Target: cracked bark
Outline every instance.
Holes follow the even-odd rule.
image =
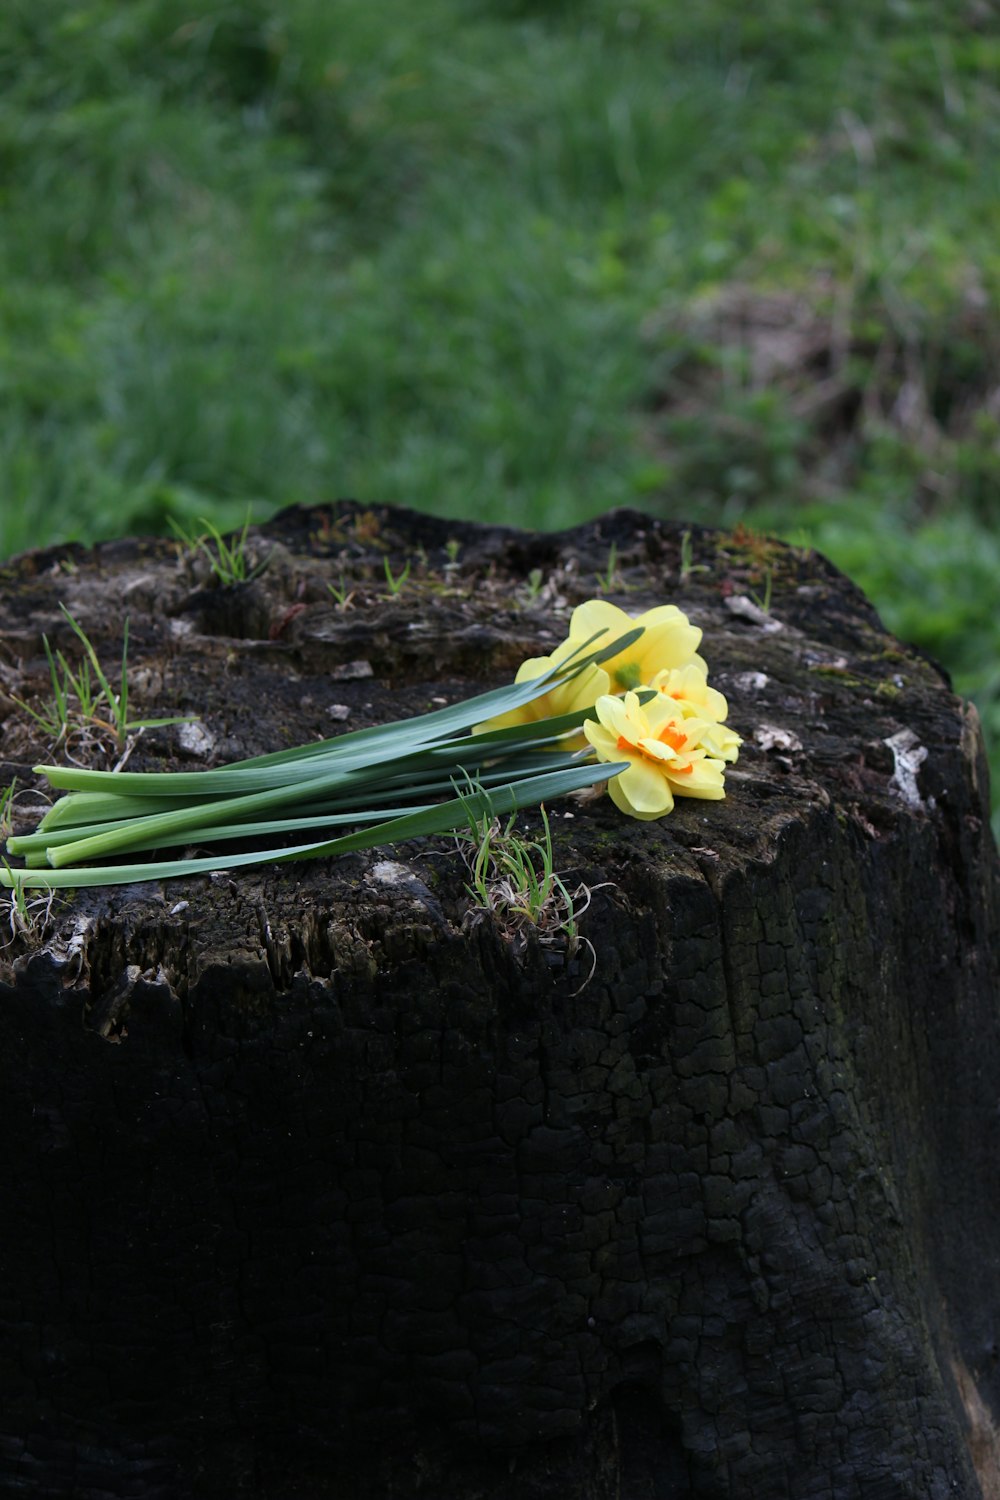
[[[532,536],[350,506],[283,514],[260,533],[269,568],[244,588],[214,589],[162,541],[28,555],[0,574],[0,688],[21,698],[43,688],[42,638],[73,645],[57,606],[64,601],[111,663],[129,612],[133,679],[146,711],[199,713],[187,750],[230,759],[331,732],[330,704],[354,728],[506,680],[521,658],[552,646],[615,542],[626,609],[676,599],[705,630],[704,651],[747,744],[723,804],[684,803],[662,824],[627,824],[604,798],[555,819],[559,868],[596,889],[582,927],[598,959],[589,985],[582,957],[513,946],[495,923],[464,927],[463,869],[447,840],[312,865],[76,895],[5,947],[0,991],[5,1226],[0,1233],[0,1491],[63,1498],[322,1500],[325,1496],[613,1500],[998,1496],[998,1298],[1000,1247],[997,875],[978,726],[933,665],[889,638],[860,594],[821,559],[718,533],[694,532],[695,559],[710,569],[681,580],[679,529],[626,512],[558,536]],[[8,697],[0,774],[25,782],[45,748]],[[131,765],[180,764],[185,749],[178,729],[144,736]],[[771,617],[741,606],[768,566],[774,579]],[[399,598],[386,599],[382,558],[414,567]],[[340,611],[325,586],[342,579],[356,596]]]

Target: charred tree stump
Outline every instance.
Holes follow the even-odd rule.
[[[112,665],[127,612],[135,711],[198,714],[199,725],[145,733],[131,768],[217,762],[392,718],[507,680],[522,658],[552,648],[617,544],[612,597],[634,612],[673,599],[705,629],[705,654],[746,744],[723,804],[687,803],[654,825],[626,821],[607,800],[553,807],[558,867],[594,892],[580,927],[596,957],[512,941],[496,918],[468,922],[467,874],[451,841],[422,842],[340,860],[81,894],[11,919],[0,984],[4,1225],[0,1231],[0,1493],[41,1497],[516,1500],[809,1500],[1000,1495],[1000,1160],[997,877],[978,724],[933,664],[889,638],[863,596],[821,559],[744,536],[694,532],[694,571],[682,576],[679,529],[627,512],[558,536],[532,536],[347,505],[281,515],[251,542],[268,567],[254,582],[224,588],[163,540],[55,550],[9,563],[0,579],[1,777],[28,786],[48,744],[13,698],[35,700],[48,681],[41,636],[73,653],[63,603]],[[412,572],[397,596],[388,592],[383,560]],[[771,574],[771,614],[747,601]],[[99,761],[94,735],[69,748]]]

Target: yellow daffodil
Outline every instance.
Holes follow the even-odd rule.
[[[728,705],[724,695],[709,686],[706,675],[698,666],[689,665],[659,672],[650,679],[650,686],[675,702],[686,717],[696,717],[722,724],[728,716]]]
[[[642,627],[643,633],[630,647],[601,664],[610,679],[612,692],[631,690],[650,681],[659,672],[692,665],[699,667],[707,677],[707,666],[696,653],[702,638],[702,630],[691,625],[686,615],[674,605],[659,606],[633,618],[608,601],[592,600],[576,607],[571,618],[568,644],[576,647],[600,631],[606,631],[605,640],[609,643],[637,627]]]
[[[554,685],[548,692],[528,703],[475,726],[474,734],[526,724],[593,707],[602,694],[606,694],[610,687],[608,675],[603,668],[591,665],[574,677]],[[529,659],[519,668],[515,678],[516,683],[533,680],[566,658],[569,652],[566,644],[551,656]],[[581,732],[559,741],[557,748],[561,750],[583,749],[586,743]]]
[[[676,605],[660,606],[633,617],[606,601],[593,599],[575,608],[568,637],[550,656],[526,660],[516,674],[516,683],[531,681],[580,653],[587,644],[599,646],[602,639],[610,643],[640,627],[643,633],[630,646],[598,666],[593,665],[529,703],[474,726],[476,733],[528,724],[594,707],[600,700],[617,701],[622,714],[621,695],[634,700],[632,712],[640,715],[631,744],[639,745],[645,735],[644,723],[655,722],[658,748],[635,750],[637,770],[624,785],[638,788],[646,766],[655,762],[659,788],[655,802],[658,811],[641,811],[621,785],[625,775],[609,784],[616,803],[636,817],[656,817],[672,808],[671,786],[689,796],[722,797],[719,766],[737,758],[741,738],[723,725],[729,709],[724,696],[708,685],[706,664],[696,652],[703,634]],[[554,748],[569,750],[584,749],[588,741],[597,749],[610,708],[586,731],[562,738]],[[659,696],[642,710],[632,690],[648,681]],[[670,735],[680,735],[685,753],[680,757]],[[624,730],[616,730],[613,739],[629,739]],[[683,727],[677,731],[667,729],[675,721]],[[615,759],[598,751],[601,760]]]
[[[717,725],[694,717],[685,718],[674,699],[660,694],[643,705],[635,692],[628,691],[623,699],[609,695],[600,698],[596,705],[597,721],[585,720],[584,734],[601,762],[627,761],[627,769],[608,781],[609,792],[618,809],[640,820],[653,820],[672,811],[675,794],[714,800],[724,798],[723,761],[710,755],[703,737]]]

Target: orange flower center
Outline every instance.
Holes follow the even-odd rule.
[[[686,742],[686,736],[673,727],[673,722],[669,721],[661,730],[658,736],[659,741],[667,744],[676,751],[682,750]]]
[[[644,750],[642,746],[631,741],[625,735],[618,735],[617,744],[618,751],[629,751],[641,755],[658,766],[667,774],[674,776],[691,774],[694,768],[693,761],[682,767],[668,766],[656,756]],[[659,741],[668,745],[675,751],[680,752],[686,743],[686,736],[675,728],[672,721],[665,724],[656,737]]]

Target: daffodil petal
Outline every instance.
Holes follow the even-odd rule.
[[[612,777],[608,784],[608,791],[612,801],[620,811],[633,818],[643,821],[653,821],[670,812],[673,807],[673,800],[671,796],[667,805],[658,812],[645,812],[637,810],[630,802],[619,784],[621,777]]]
[[[585,720],[583,728],[584,735],[596,752],[601,760],[609,762],[621,757],[617,747],[617,736],[609,732],[603,725],[592,720]]]
[[[645,737],[639,741],[639,748],[644,756],[658,762],[676,761],[676,752],[669,746],[657,740]]]
[[[592,707],[596,704],[599,698],[609,692],[610,683],[607,672],[595,664],[592,664],[577,676],[553,690],[553,697],[558,697],[561,706],[558,712],[570,712]]]
[[[677,622],[688,623],[688,617],[677,605],[665,605],[655,607],[646,611],[635,619],[634,623],[646,629],[650,629]]]
[[[621,789],[631,805],[637,812],[658,816],[668,812],[672,806],[672,795],[662,771],[637,757],[617,779],[621,784]]]
[[[684,667],[659,671],[649,684],[664,697],[676,702],[686,716],[704,718],[720,724],[728,717],[728,705],[724,695],[708,685],[707,678],[696,665],[690,663]]]
[[[574,610],[570,620],[569,639],[575,641],[588,638],[603,630],[609,631],[607,639],[611,641],[617,636],[635,628],[636,622],[618,607],[603,600],[591,600],[580,605]]]
[[[691,625],[684,619],[658,625],[645,627],[645,633],[636,644],[641,647],[644,659],[657,662],[657,670],[685,665],[696,651],[702,639],[702,629]]]
[[[533,680],[539,677],[553,665],[553,659],[548,657],[526,659],[519,668],[515,676],[515,683],[520,683],[529,680]]]
[[[596,705],[596,709],[600,722],[608,732],[616,736],[627,736],[630,728],[629,718],[626,706],[619,698],[610,695],[606,695],[599,699]]]
[[[722,762],[707,759],[693,762],[691,771],[683,775],[666,772],[676,793],[688,797],[701,798],[707,800],[721,800],[725,795],[723,773],[724,767]]]

